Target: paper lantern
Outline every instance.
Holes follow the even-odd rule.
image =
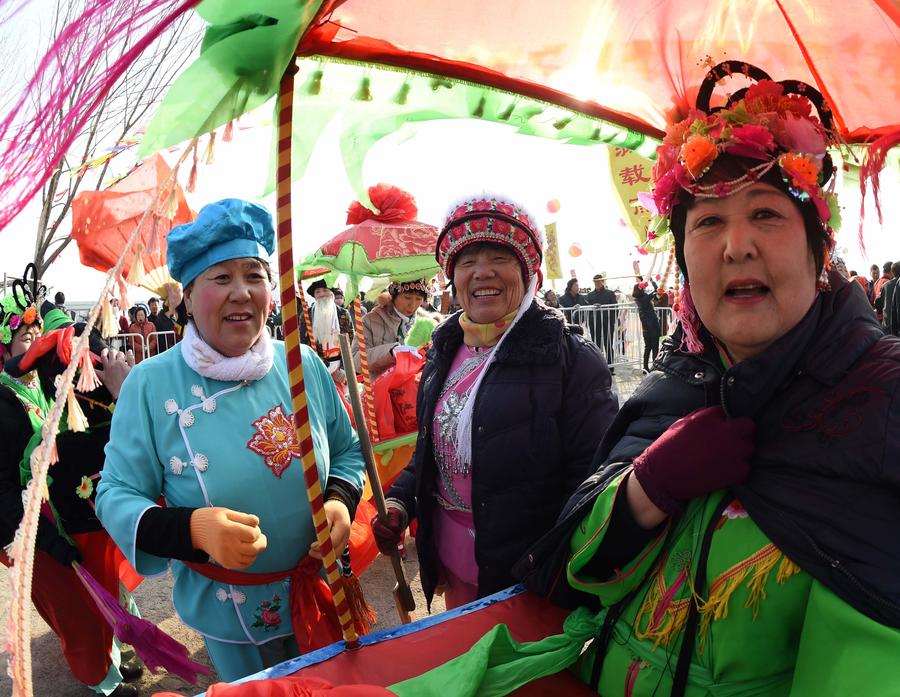
[[[551,213],[555,213],[559,211],[561,206],[559,200],[554,198],[548,201],[546,205],[547,205],[547,210]]]
[[[583,251],[580,245],[576,243],[574,243],[569,246],[568,253],[570,257],[576,258],[582,255]]]

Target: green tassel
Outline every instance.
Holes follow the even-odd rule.
[[[353,96],[353,100],[358,101],[371,101],[372,97],[370,89],[370,77],[364,77],[357,92]]]
[[[321,88],[321,82],[323,75],[323,70],[315,70],[310,76],[304,88],[305,93],[311,95],[319,95]]]
[[[502,121],[508,121],[511,117],[515,108],[516,104],[515,102],[512,102],[504,111],[499,114],[498,118]]]
[[[442,87],[450,89],[454,86],[454,83],[448,79],[436,78],[431,80],[430,85],[432,91],[436,91]]]
[[[394,103],[401,105],[406,105],[411,86],[408,82],[405,82],[400,88],[397,93],[393,99]]]
[[[475,110],[473,111],[472,116],[475,118],[483,118],[484,114],[486,102],[486,97],[482,96]]]
[[[590,137],[590,140],[596,141],[600,141],[601,132],[601,128],[595,128]]]
[[[570,116],[559,119],[553,125],[555,129],[560,130],[564,129],[565,127],[569,125],[574,118],[574,116]]]

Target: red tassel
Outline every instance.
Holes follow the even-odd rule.
[[[223,142],[231,142],[233,139],[234,124],[234,120],[230,120],[226,125],[223,134]]]
[[[377,620],[377,616],[374,610],[367,602],[358,578],[352,572],[342,577],[345,594],[357,634],[362,635],[368,634]]]
[[[700,330],[700,320],[692,300],[689,283],[685,283],[682,290],[679,303],[676,306],[676,313],[681,323],[684,337],[684,346],[688,352],[698,354],[703,352],[704,348],[699,334]]]
[[[883,225],[883,218],[880,203],[880,174],[885,165],[886,158],[891,148],[900,144],[900,128],[879,138],[870,144],[860,168],[859,178],[861,199],[859,221],[859,242],[861,250],[866,251],[863,236],[863,224],[865,212],[865,204],[868,182],[870,179],[879,223]]]

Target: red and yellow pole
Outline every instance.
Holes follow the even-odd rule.
[[[355,630],[332,543],[324,508],[324,499],[313,448],[299,337],[299,325],[294,275],[292,240],[291,181],[292,111],[296,62],[292,60],[282,78],[279,97],[277,177],[276,191],[277,201],[277,226],[280,291],[282,306],[286,354],[295,429],[300,448],[303,471],[318,544],[322,552],[327,581],[331,588],[344,639],[348,645],[357,646],[359,640]]]
[[[372,440],[377,442],[379,438],[374,401],[374,396],[367,358],[366,347],[362,318],[362,308],[358,293],[354,299],[354,309],[356,336],[358,344],[364,389],[364,408],[366,425]]]

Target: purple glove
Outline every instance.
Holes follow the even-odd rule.
[[[384,520],[377,514],[371,519],[370,524],[379,551],[386,556],[396,552],[408,523],[407,517],[404,511],[398,508],[389,506]]]
[[[633,461],[633,471],[647,496],[659,509],[671,515],[679,511],[681,503],[745,481],[749,473],[749,460],[754,450],[753,438],[756,424],[748,417],[732,419],[726,417],[719,405],[695,411],[677,421],[639,456]]]

